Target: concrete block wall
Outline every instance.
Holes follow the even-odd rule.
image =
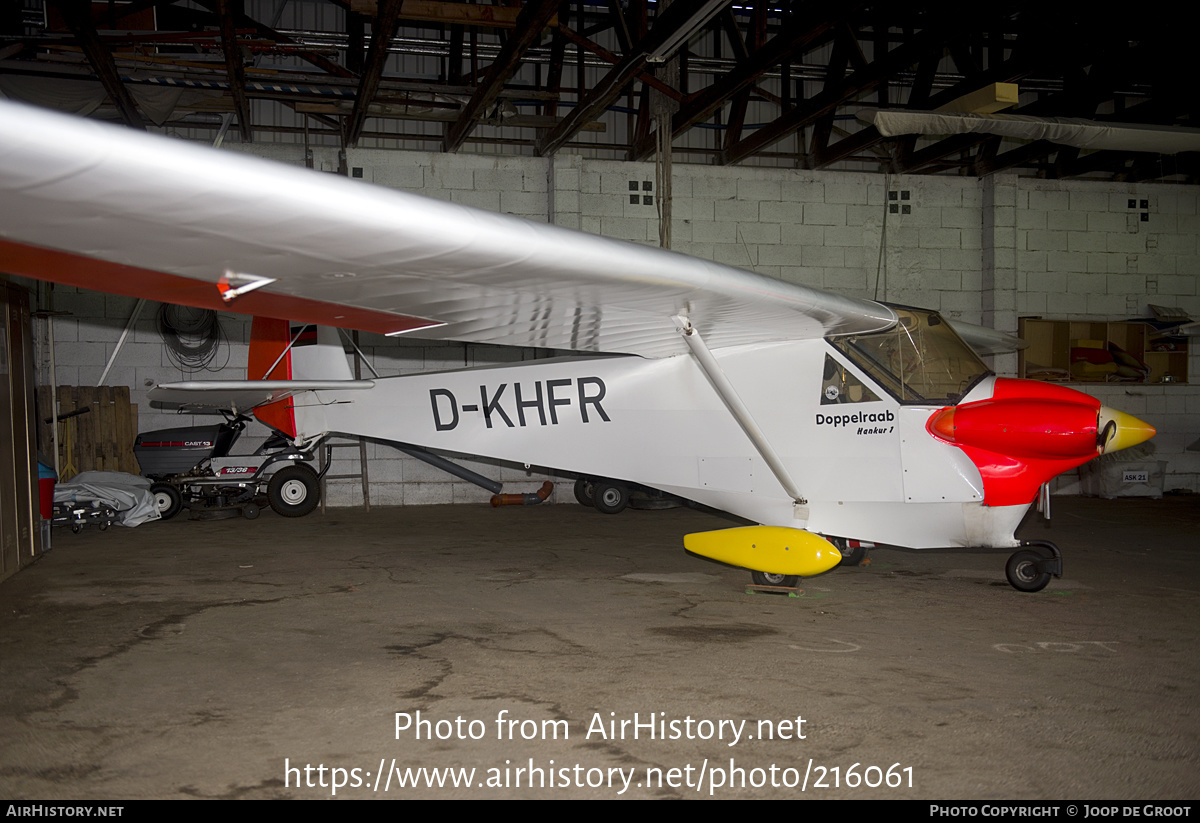
[[[1200,318],[1198,190],[1168,185],[1032,180],[1005,173],[982,180],[675,164],[673,186],[673,249],[790,281],[852,295],[938,309],[948,316],[1016,332],[1018,316],[1034,315],[1059,319],[1107,320],[1146,316],[1148,303],[1171,305]],[[653,164],[595,160],[567,155],[550,159],[361,149],[346,152],[347,170],[365,181],[581,230],[656,245],[659,231]],[[1184,450],[1200,433],[1200,347],[1192,344],[1190,383],[1170,386],[1081,385],[1084,390],[1159,427],[1155,453],[1171,463],[1167,487],[1200,490],[1200,453]],[[134,301],[58,288],[55,306],[73,313],[54,322],[61,383],[96,379],[122,328]],[[362,336],[362,349],[379,374],[399,374],[526,360],[549,353],[467,344]],[[373,504],[484,500],[487,494],[380,444],[369,446]],[[116,362],[109,383],[129,383],[142,407],[142,430],[180,424],[179,418],[147,409],[143,394],[150,383],[184,377],[166,360],[149,310]],[[534,491],[548,475],[471,460],[470,467],[505,483],[508,491]],[[244,375],[249,322],[228,314],[223,321],[230,339],[228,377]],[[305,161],[301,147],[253,144],[234,148],[301,166]],[[351,506],[360,501],[357,483],[345,481],[331,490],[330,503]],[[335,149],[315,149],[312,164],[319,170],[336,171],[341,161]],[[357,451],[342,449],[332,473],[356,471]],[[1015,354],[994,361],[999,374],[1015,374]],[[565,484],[554,498],[572,500]]]
[[[1011,300],[1005,299],[1014,316],[1037,316],[1049,319],[1114,320],[1151,316],[1149,304],[1180,309],[1194,318],[1200,317],[1200,193],[1193,187],[1159,184],[1130,184],[1035,180],[1000,174],[992,184],[1013,207],[1013,222],[995,230],[996,244],[1011,242],[1015,281]],[[1158,428],[1158,435],[1140,450],[1121,457],[1135,458],[1140,454],[1169,463],[1164,488],[1200,491],[1200,452],[1187,450],[1188,445],[1200,441],[1200,345],[1190,344],[1188,384],[1143,385],[1078,383],[1072,385],[1111,406],[1139,417]],[[1077,480],[1069,474],[1059,479],[1056,488],[1065,493],[1077,492]]]
[[[877,175],[837,174],[769,169],[676,165],[672,189],[672,249],[790,281],[847,294],[929,306],[976,323],[980,318],[980,195],[976,181],[906,178],[892,186],[907,212],[887,213],[887,180]],[[653,183],[654,166],[566,157],[555,160],[555,223],[565,226],[657,245],[657,212],[643,200],[651,191],[630,189],[630,184]],[[578,210],[571,208],[576,201],[561,188],[579,182]],[[886,221],[887,243],[881,262],[880,243]]]

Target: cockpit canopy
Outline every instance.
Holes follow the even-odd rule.
[[[905,404],[954,405],[978,382],[992,372],[980,358],[936,312],[906,307],[892,306],[899,319],[896,325],[884,332],[830,339],[831,343],[898,400]]]

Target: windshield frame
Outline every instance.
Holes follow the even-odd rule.
[[[877,385],[903,405],[957,405],[974,386],[994,372],[936,311],[889,304],[899,318],[896,324],[886,331],[826,339],[830,344],[859,368]]]

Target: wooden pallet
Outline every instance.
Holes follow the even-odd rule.
[[[59,421],[59,465],[64,481],[85,470],[118,471],[138,474],[140,470],[132,448],[138,432],[137,406],[131,403],[128,387],[58,386],[59,417],[86,408],[90,411]],[[38,448],[47,455],[52,451],[51,423],[47,422],[53,413],[49,387],[38,387]]]

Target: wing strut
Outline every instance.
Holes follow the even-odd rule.
[[[729,380],[687,317],[677,316],[672,318],[695,359],[723,402],[778,480],[787,494],[800,506],[807,506],[807,501],[801,493],[782,462]]]

